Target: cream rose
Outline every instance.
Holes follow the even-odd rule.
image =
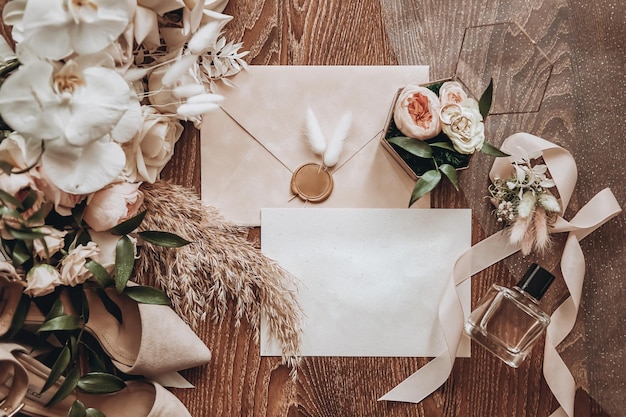
[[[439,91],[439,95],[441,106],[442,108],[449,104],[459,104],[468,98],[468,97],[462,86],[459,82],[454,81],[444,82]]]
[[[123,173],[130,182],[146,181],[152,183],[159,179],[160,172],[171,158],[174,152],[174,148],[183,131],[181,123],[158,113],[152,107],[144,106],[142,112],[144,121],[142,127],[136,136],[129,142],[125,143],[122,147],[126,155],[126,164]]]
[[[485,140],[483,118],[479,111],[478,104],[474,99],[468,98],[462,102],[457,106],[450,106],[442,112],[442,117],[447,120],[451,120],[450,124],[443,124],[442,130],[450,139],[454,147],[459,153],[466,154],[471,154],[481,149]]]
[[[52,293],[56,287],[62,284],[59,272],[53,267],[47,264],[40,264],[31,268],[27,275],[27,286],[24,290],[25,293],[33,297],[43,296]]]
[[[442,131],[439,116],[440,103],[437,95],[427,88],[414,84],[410,84],[402,90],[395,105],[394,112],[394,121],[399,130],[406,136],[421,140],[426,140],[434,137]]]
[[[38,239],[33,241],[35,253],[42,259],[55,254],[65,245],[64,238],[67,232],[46,226],[38,229],[47,236],[44,237],[45,245]]]
[[[67,216],[71,215],[71,210],[86,197],[85,196],[68,193],[62,190],[52,183],[44,172],[41,166],[39,166],[29,171],[29,172],[36,186],[45,196],[48,201],[53,203],[57,213],[63,216]]]
[[[103,231],[108,230],[122,222],[136,215],[143,201],[143,193],[138,189],[141,184],[124,182],[110,185],[92,195],[88,201],[87,205],[84,212],[84,219],[94,231]]]
[[[95,242],[88,242],[87,245],[79,245],[75,248],[65,257],[61,260],[60,280],[63,285],[75,286],[84,282],[92,276],[85,266],[85,262],[88,258],[98,260],[99,254],[99,248]]]

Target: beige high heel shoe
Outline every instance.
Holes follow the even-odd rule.
[[[44,406],[56,392],[62,382],[62,378],[45,393],[41,393],[41,389],[50,373],[50,369],[29,355],[29,349],[15,343],[0,343],[0,397],[5,399],[0,404],[0,417],[12,417],[18,413],[33,417],[66,417],[74,401],[78,399],[88,408],[96,408],[108,417],[164,417],[168,416],[191,417],[184,405],[171,393],[157,383],[142,380],[128,381],[126,388],[116,393],[103,395],[85,394],[80,391],[67,397],[62,401],[50,407]]]

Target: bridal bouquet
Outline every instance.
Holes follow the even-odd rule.
[[[156,181],[170,157],[187,121],[199,126],[203,114],[216,108],[221,97],[211,92],[213,84],[245,68],[241,45],[226,41],[220,32],[232,17],[222,14],[227,0],[9,0],[3,10],[3,23],[12,27],[12,39],[0,41],[0,376],[0,406],[9,416],[20,410],[26,415],[117,416],[148,416],[169,402],[168,414],[188,415],[187,410],[156,381],[181,382],[175,371],[207,363],[211,353],[168,305],[170,299],[158,289],[132,283],[138,246],[142,241],[174,250],[190,243],[177,235],[159,230],[139,230],[146,212],[140,210],[144,197],[139,185]],[[96,399],[99,394],[115,392],[117,397]]]

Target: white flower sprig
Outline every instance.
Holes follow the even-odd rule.
[[[541,153],[528,154],[525,150],[518,148],[518,156],[512,163],[515,173],[511,177],[504,179],[496,179],[489,189],[492,203],[495,207],[494,212],[499,223],[509,226],[509,239],[512,244],[521,244],[522,254],[527,255],[534,249],[538,252],[543,252],[550,243],[550,235],[549,228],[555,216],[561,212],[561,207],[557,199],[547,190],[555,186],[554,180],[548,176],[548,170],[545,164],[532,164],[532,161],[541,157]]]

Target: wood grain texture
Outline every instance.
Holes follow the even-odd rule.
[[[432,80],[453,76],[465,27],[514,20],[532,37],[554,65],[539,112],[525,114],[489,116],[485,125],[489,142],[498,145],[513,132],[524,131],[546,138],[570,150],[578,162],[578,185],[565,218],[569,218],[597,192],[609,185],[622,205],[626,204],[626,189],[623,185],[626,145],[623,139],[623,98],[626,94],[625,76],[626,3],[614,0],[463,0],[231,0],[225,12],[236,17],[226,28],[228,39],[243,41],[252,64],[325,65],[430,64]],[[198,387],[194,390],[175,390],[194,416],[211,417],[341,417],[345,416],[512,417],[545,417],[558,406],[542,376],[541,348],[536,348],[518,370],[512,369],[474,345],[471,359],[458,359],[448,382],[420,404],[376,402],[377,398],[429,361],[425,358],[305,358],[295,382],[277,358],[262,357],[248,325],[235,326],[234,316],[228,315],[218,323],[206,323],[197,331],[215,355],[210,365],[184,373]],[[560,348],[578,383],[576,416],[623,416],[626,409],[626,346],[624,333],[626,292],[623,275],[626,270],[626,229],[621,215],[585,239],[582,244],[588,265],[580,314],[574,330]],[[474,244],[499,229],[485,200],[491,157],[475,154],[470,168],[460,175],[461,193],[446,185],[433,192],[433,207],[472,207]],[[176,147],[176,156],[164,171],[164,178],[200,190],[199,136],[190,126]],[[473,277],[472,304],[494,282],[511,285],[533,259],[513,256]],[[541,305],[551,312],[568,293],[557,270],[564,237],[557,236],[553,246],[539,261],[557,272],[557,281]],[[509,69],[491,68],[502,80],[530,70],[522,64]],[[485,48],[506,47],[495,34],[485,42]],[[258,229],[251,231],[250,239],[258,245]]]

